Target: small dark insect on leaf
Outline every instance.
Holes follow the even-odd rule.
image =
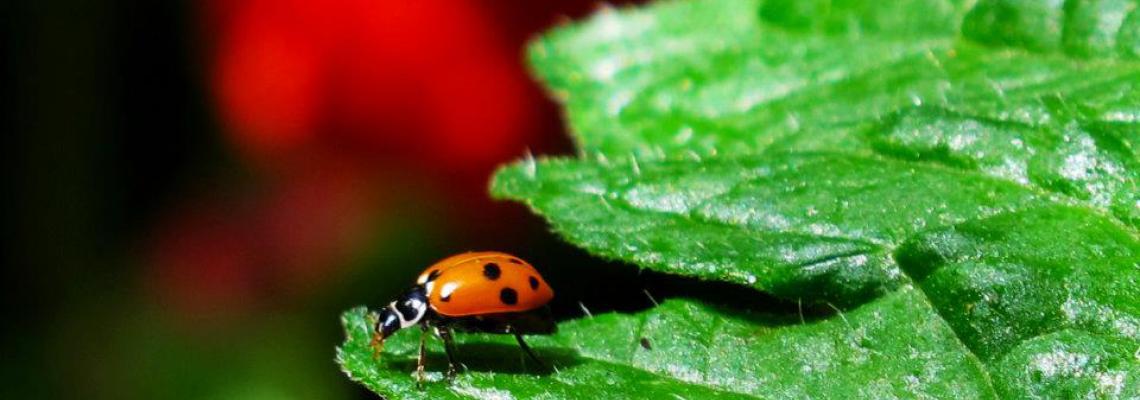
[[[647,338],[643,337],[642,336],[639,341],[641,347],[645,349],[646,350],[652,350],[651,342]]]

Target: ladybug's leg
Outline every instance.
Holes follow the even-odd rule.
[[[455,360],[454,340],[452,334],[451,329],[445,326],[441,326],[436,328],[437,333],[444,342],[445,351],[448,361],[448,367],[447,376],[449,380],[457,374],[457,364]]]
[[[524,352],[533,360],[538,364],[540,368],[545,369],[547,368],[544,362],[539,359],[524,340],[521,334],[517,333],[513,333],[518,343]]]
[[[427,324],[421,324],[421,334],[419,348],[419,354],[418,356],[416,373],[417,379],[417,386],[422,389],[423,382],[425,381],[425,368],[427,351],[426,353],[426,340],[428,328]]]

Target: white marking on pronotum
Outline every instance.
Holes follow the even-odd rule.
[[[431,282],[427,282],[424,286],[425,290],[425,294],[426,296],[430,296],[433,291],[435,282],[433,281]]]
[[[581,301],[579,301],[578,304],[587,317],[592,318],[593,318],[593,315]]]
[[[420,311],[424,308],[424,304],[418,299],[409,299],[405,301],[405,305],[418,311]]]
[[[390,304],[386,307],[393,313],[394,313],[401,322],[402,326],[405,321],[404,316],[400,313],[396,307],[396,303],[395,301],[388,303]]]
[[[454,290],[458,288],[458,284],[454,282],[451,282],[446,284],[441,288],[440,297],[445,298],[450,297]]]
[[[415,319],[410,320],[406,320],[402,314],[396,307],[396,302],[391,302],[388,307],[391,312],[395,314],[400,322],[401,329],[406,328],[415,324],[419,321],[419,318],[424,314],[421,312],[419,312]]]

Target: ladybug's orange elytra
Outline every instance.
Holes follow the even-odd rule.
[[[440,261],[425,270],[417,279],[417,283],[424,286],[429,306],[440,315],[456,317],[528,311],[544,306],[553,298],[554,292],[534,267],[517,257],[502,252],[474,252],[453,256]]]

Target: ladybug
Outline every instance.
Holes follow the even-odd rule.
[[[421,273],[417,279],[415,285],[378,312],[372,313],[374,319],[372,340],[373,358],[378,358],[385,340],[400,329],[418,325],[422,328],[417,367],[417,380],[422,383],[426,358],[425,338],[430,329],[443,340],[448,362],[447,378],[453,378],[456,372],[455,347],[452,331],[512,334],[523,351],[540,365],[544,366],[523,339],[522,334],[552,334],[556,328],[546,304],[553,298],[554,292],[533,266],[519,258],[502,252],[470,252],[452,256],[436,262]]]

